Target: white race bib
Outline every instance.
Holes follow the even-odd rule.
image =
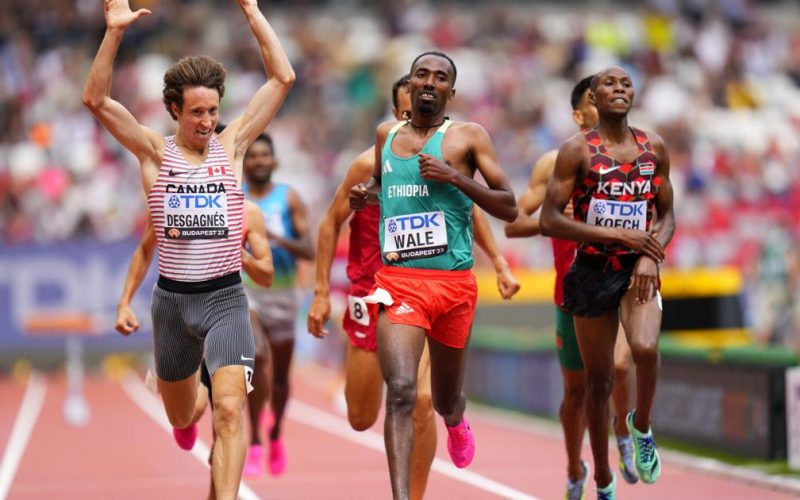
[[[369,326],[370,322],[370,319],[366,304],[362,298],[350,295],[347,297],[348,303],[348,307],[350,319],[355,322],[363,326]]]
[[[268,231],[276,236],[281,237],[285,237],[287,233],[286,229],[283,223],[283,216],[279,213],[270,213],[262,212],[265,220],[265,225]]]
[[[413,259],[430,257],[447,253],[448,245],[445,216],[443,211],[403,215],[384,219],[384,237],[383,254],[385,259],[390,262],[400,262]]]
[[[646,229],[647,211],[647,202],[643,201],[627,202],[592,198],[590,202],[587,218],[587,223],[594,226],[611,227],[615,227],[645,231]]]
[[[169,239],[187,240],[206,239],[219,239],[226,238],[228,234],[228,217],[227,196],[225,192],[217,193],[169,193],[165,194],[164,213],[164,227],[165,237]]]

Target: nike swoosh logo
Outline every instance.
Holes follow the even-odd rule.
[[[240,355],[241,360],[244,361],[254,361],[254,358],[245,357],[242,355]]]
[[[601,175],[604,174],[611,172],[618,169],[619,167],[620,166],[616,166],[608,168],[604,167],[599,168],[599,172]]]
[[[175,171],[172,169],[170,169],[168,173],[169,176],[175,176],[180,175],[185,173],[187,172],[179,172]]]

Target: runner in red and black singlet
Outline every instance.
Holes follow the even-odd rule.
[[[608,402],[614,370],[613,354],[619,321],[623,323],[637,370],[636,409],[629,413],[625,421],[634,439],[636,469],[644,483],[654,483],[660,473],[660,462],[649,423],[657,378],[658,342],[661,314],[658,268],[664,257],[664,249],[674,234],[675,224],[672,206],[672,189],[669,179],[669,160],[662,138],[629,127],[627,118],[633,103],[634,91],[630,75],[621,68],[612,67],[597,74],[591,84],[592,98],[599,115],[598,127],[570,138],[559,150],[553,177],[549,183],[541,217],[542,234],[581,242],[576,259],[564,280],[564,308],[573,315],[578,340],[587,376],[587,395],[586,412],[596,470],[594,475],[600,497],[615,499],[616,478],[608,466]],[[567,218],[562,212],[571,199],[574,207],[574,219]]]
[[[555,323],[556,343],[564,389],[559,411],[559,417],[564,435],[567,460],[566,500],[578,500],[584,497],[589,471],[589,463],[581,459],[585,429],[584,407],[586,388],[586,379],[584,367],[575,332],[573,317],[563,310],[563,280],[576,256],[577,246],[576,241],[552,238],[555,273],[555,288],[554,295],[556,319]],[[618,331],[614,354],[614,381],[612,390],[615,415],[614,427],[619,453],[619,469],[626,482],[635,484],[638,480],[634,463],[633,442],[625,422],[629,407],[628,369],[631,362],[631,356],[624,330]],[[537,161],[531,174],[528,186],[518,200],[520,214],[515,222],[505,226],[506,236],[511,238],[537,236],[540,232],[539,217],[532,217],[541,207],[545,197],[548,181],[553,175],[558,149],[546,153]],[[572,90],[570,97],[573,121],[582,130],[596,127],[598,117],[596,107],[590,101],[592,75],[579,81]],[[572,218],[573,210],[569,203],[564,214]]]
[[[105,0],[104,12],[107,29],[91,68],[82,101],[107,130],[139,160],[143,187],[152,211],[162,258],[160,279],[153,292],[152,316],[158,385],[170,423],[181,430],[189,425],[194,415],[200,363],[205,355],[214,390],[214,426],[218,439],[211,465],[217,499],[231,499],[237,496],[244,459],[242,446],[243,407],[252,373],[254,351],[245,296],[239,274],[241,266],[242,204],[240,184],[244,152],[275,116],[293,83],[295,75],[277,36],[254,0],[237,2],[257,43],[268,80],[259,88],[240,117],[232,121],[218,137],[214,133],[225,88],[225,69],[220,63],[206,56],[182,58],[164,74],[163,101],[168,112],[177,125],[175,135],[167,138],[139,124],[133,114],[110,96],[113,64],[125,30],[139,18],[151,13],[148,9],[131,10],[127,0]]]
[[[583,134],[591,155],[590,162],[591,167],[581,182],[577,184],[572,194],[573,212],[575,220],[602,227],[614,227],[644,231],[649,231],[655,211],[653,201],[662,181],[655,175],[657,157],[651,146],[646,133],[630,126],[630,132],[635,139],[638,154],[633,162],[619,162],[609,154],[598,131],[594,129],[585,129]],[[620,263],[614,257],[636,254],[636,251],[621,243],[584,242],[579,243],[579,251],[584,254],[610,256],[615,269],[619,269]]]
[[[583,175],[582,181],[576,184],[571,196],[574,220],[596,228],[619,229],[647,234],[650,229],[655,209],[653,201],[658,193],[662,180],[655,176],[657,157],[652,149],[645,133],[630,127],[627,134],[633,138],[637,149],[635,159],[627,162],[619,162],[608,153],[597,129],[583,130],[584,139],[589,151],[588,169]],[[605,281],[584,280],[576,272],[565,276],[565,289],[571,287],[573,293],[565,293],[563,307],[572,314],[579,316],[595,316],[617,307],[625,292],[634,266],[642,254],[623,243],[612,241],[581,241],[578,246],[576,261],[581,266],[600,267],[604,271],[611,269],[619,273],[607,274]],[[612,280],[616,286],[608,286],[608,280]],[[658,281],[653,284],[654,290],[658,288]]]

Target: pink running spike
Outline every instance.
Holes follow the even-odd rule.
[[[285,451],[281,440],[279,439],[274,441],[270,441],[269,468],[269,472],[274,476],[280,476],[284,471],[287,465],[287,460]]]
[[[264,471],[263,465],[264,453],[264,449],[262,445],[251,445],[248,449],[243,471],[244,477],[253,478],[261,476]]]
[[[173,428],[173,436],[176,442],[181,449],[189,451],[192,450],[196,441],[198,433],[196,424],[192,424],[184,429]]]
[[[455,465],[460,468],[465,468],[471,463],[474,457],[476,448],[474,436],[468,423],[464,416],[461,422],[453,427],[446,426],[448,434],[447,447],[452,460]]]

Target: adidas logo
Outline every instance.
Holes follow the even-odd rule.
[[[410,306],[408,305],[404,302],[402,302],[395,312],[395,314],[406,314],[414,312],[414,309]]]
[[[392,172],[393,172],[393,170],[389,161],[390,160],[386,160],[383,168],[382,173],[385,174]]]

